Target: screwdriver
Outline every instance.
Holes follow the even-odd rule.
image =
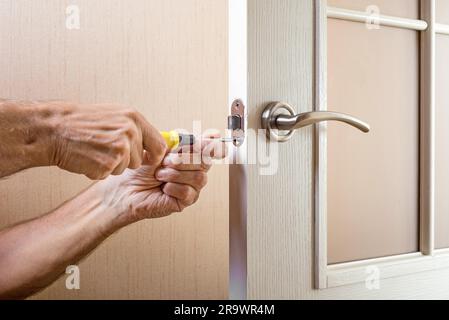
[[[171,149],[175,149],[179,147],[186,146],[193,146],[195,143],[195,136],[191,134],[185,134],[179,133],[175,131],[162,131],[161,134],[166,143],[168,148]],[[219,138],[215,139],[207,139],[210,140],[218,140],[221,142],[226,143],[230,143],[234,142],[235,139],[231,138]]]

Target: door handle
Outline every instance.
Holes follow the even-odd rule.
[[[262,120],[262,128],[267,130],[267,137],[279,142],[286,142],[294,135],[295,130],[322,122],[329,121],[337,121],[345,123],[354,127],[365,133],[370,132],[370,125],[353,116],[342,113],[327,111],[309,112],[300,114],[296,114],[293,108],[289,104],[281,102],[274,102],[269,104],[268,104],[261,116]]]

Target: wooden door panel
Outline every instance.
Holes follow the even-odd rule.
[[[177,0],[119,0],[75,1],[80,10],[80,30],[66,29],[66,8],[70,3],[55,1],[8,0],[0,2],[0,97],[19,99],[58,99],[88,103],[111,102],[135,106],[160,130],[179,128],[192,129],[193,120],[201,120],[202,129],[225,127],[227,112],[227,0]],[[65,276],[35,298],[99,299],[156,298],[226,298],[228,278],[228,176],[226,166],[218,166],[212,170],[208,185],[198,204],[183,213],[164,219],[141,222],[117,233],[80,264],[81,276],[81,290],[71,292],[65,288]],[[39,168],[18,174],[0,182],[1,207],[0,228],[48,212],[90,184],[87,179],[52,168]]]

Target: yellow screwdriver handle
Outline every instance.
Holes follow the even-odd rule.
[[[178,132],[174,131],[168,131],[170,132],[163,131],[165,132],[161,132],[161,134],[166,143],[168,148],[171,149],[175,149],[179,146],[180,142],[180,137]]]

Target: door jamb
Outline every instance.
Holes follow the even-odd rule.
[[[231,147],[230,152],[231,164],[229,170],[229,280],[229,299],[247,299],[247,215],[246,196],[247,188],[246,171],[247,143],[245,138],[244,144],[238,148]],[[241,99],[246,107],[248,105],[247,90],[248,90],[247,59],[247,48],[248,40],[247,31],[248,19],[247,12],[248,0],[228,0],[228,67],[229,71],[228,78],[228,87],[229,96],[228,105],[230,109],[234,100]],[[246,127],[248,122],[244,121]]]

